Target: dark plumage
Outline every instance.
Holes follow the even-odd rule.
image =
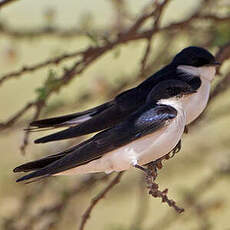
[[[158,104],[159,94],[164,94],[161,99],[172,97],[176,94],[181,96],[187,94],[194,93],[194,91],[190,85],[182,81],[176,80],[170,80],[161,82],[153,88],[145,102],[138,110],[134,112],[125,120],[117,124],[113,127],[105,130],[97,134],[93,137],[85,141],[80,144],[60,153],[43,158],[36,161],[29,162],[15,168],[13,172],[22,172],[35,171],[18,179],[17,182],[39,177],[49,176],[87,163],[101,157],[105,154],[151,133],[155,132],[164,126],[169,124],[166,122],[174,119],[177,115],[177,110],[171,106],[162,104]]]
[[[189,65],[197,67],[205,65],[210,65],[215,63],[215,59],[213,55],[203,48],[191,46],[184,49],[174,57],[171,63],[152,75],[147,79],[136,87],[123,92],[114,98],[115,99],[99,106],[82,112],[59,117],[35,121],[31,123],[31,130],[37,129],[61,127],[68,126],[74,126],[64,130],[35,140],[35,143],[43,143],[76,137],[106,129],[115,125],[124,120],[132,113],[144,104],[147,96],[153,87],[160,82],[167,80],[180,80],[190,85],[194,91],[200,87],[201,83],[199,76],[191,76],[182,72],[178,72],[177,69],[178,65]]]

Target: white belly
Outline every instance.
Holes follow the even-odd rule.
[[[207,79],[202,79],[202,83],[200,88],[199,88],[197,92],[185,98],[183,102],[183,106],[186,112],[187,121],[186,124],[188,124],[195,120],[204,110],[207,105],[208,100],[210,92],[210,81],[206,80]]]
[[[135,162],[140,165],[143,165],[150,162],[160,158],[172,150],[176,145],[180,139],[183,133],[186,120],[186,114],[181,110],[174,119],[166,126],[158,131],[151,134],[147,135],[113,151],[109,152],[99,159],[90,162],[84,165],[59,173],[59,175],[66,175],[88,173],[100,172],[104,172],[108,173],[114,171],[121,171],[126,170],[133,166]]]

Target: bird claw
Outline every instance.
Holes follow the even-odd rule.
[[[154,161],[147,164],[145,165],[148,167],[143,167],[139,165],[138,164],[134,165],[134,167],[141,170],[145,173],[147,179],[148,178],[152,178],[153,182],[156,178],[158,174],[156,170],[162,168],[161,159],[158,160]]]

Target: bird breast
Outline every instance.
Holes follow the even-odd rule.
[[[211,86],[210,81],[204,78],[203,79],[201,78],[202,81],[201,86],[197,91],[196,93],[186,96],[183,100],[183,106],[187,116],[187,120],[186,124],[188,124],[195,120],[204,110],[207,105],[208,100]]]

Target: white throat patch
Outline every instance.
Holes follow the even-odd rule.
[[[201,78],[205,78],[206,80],[211,81],[214,79],[216,71],[216,67],[214,66],[210,66],[196,67],[185,65],[179,65],[177,68],[178,70],[188,74],[191,75],[196,76],[200,76]]]

